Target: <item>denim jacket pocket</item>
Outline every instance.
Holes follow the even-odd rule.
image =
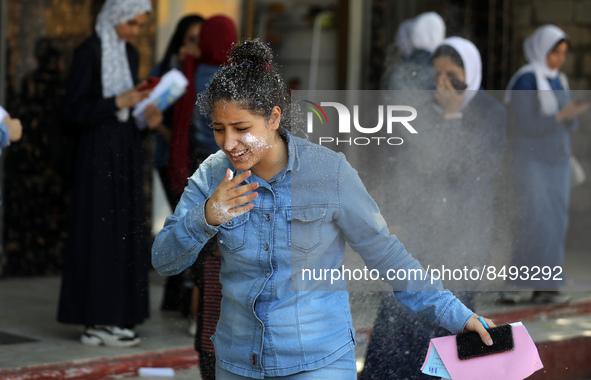
[[[220,225],[218,233],[218,244],[226,248],[228,251],[233,252],[243,248],[246,244],[246,239],[248,227],[248,222],[250,215],[249,211],[245,214],[235,217]]]
[[[322,226],[327,212],[326,208],[292,208],[290,220],[291,225],[290,227],[291,247],[303,252],[308,253],[320,245],[322,241]]]

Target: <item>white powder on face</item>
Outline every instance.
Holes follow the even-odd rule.
[[[270,147],[267,143],[264,137],[256,136],[250,133],[246,133],[243,137],[239,139],[239,143],[243,145],[245,149],[251,151],[258,150],[261,148],[268,148]],[[230,147],[224,144],[224,149],[230,151],[235,150],[235,147]]]
[[[261,148],[269,148],[269,146],[264,138],[253,135],[249,133],[246,133],[243,139],[243,143],[248,146],[256,149]]]

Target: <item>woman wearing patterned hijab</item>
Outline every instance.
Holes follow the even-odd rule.
[[[68,241],[65,252],[58,318],[59,322],[85,325],[81,340],[84,344],[124,347],[136,345],[141,341],[132,329],[149,316],[148,287],[148,261],[146,242],[142,166],[141,132],[130,116],[130,109],[149,94],[149,90],[142,90],[137,77],[138,67],[138,53],[128,42],[138,35],[142,27],[148,20],[151,4],[149,0],[107,0],[98,16],[95,28],[96,34],[90,37],[76,50],[69,77],[66,94],[65,117],[77,130],[79,137]],[[152,128],[160,124],[163,115],[154,107],[149,107],[146,112],[147,125]]]

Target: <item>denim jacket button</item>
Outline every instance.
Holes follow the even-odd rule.
[[[227,226],[232,226],[233,222],[231,220],[227,222]]]
[[[271,217],[268,213],[265,218],[267,220],[265,221],[270,221]]]
[[[269,248],[269,245],[267,244],[265,244],[264,248],[266,252]]]
[[[209,231],[207,231],[205,232],[206,236],[209,236],[207,237],[211,236],[211,233]]]

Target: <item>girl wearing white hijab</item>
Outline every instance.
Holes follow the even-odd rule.
[[[473,43],[465,39],[458,37],[451,37],[443,41],[431,58],[435,74],[436,87],[437,91],[435,97],[441,109],[445,112],[444,117],[448,118],[461,117],[461,111],[467,107],[470,102],[477,94],[481,87],[482,73],[482,65],[480,53]]]
[[[545,268],[556,268],[562,266],[564,255],[564,241],[567,229],[570,186],[570,134],[577,128],[576,116],[589,109],[589,103],[570,100],[567,81],[558,74],[568,48],[568,37],[561,29],[553,25],[546,25],[539,28],[524,41],[523,48],[528,64],[519,69],[509,82],[505,98],[510,107],[515,134],[512,149],[512,170],[517,209],[517,225],[513,245],[512,265]],[[522,281],[518,279],[514,284],[535,289],[532,301],[538,303],[566,303],[570,298],[555,291],[562,285],[562,281],[545,280],[533,281]],[[503,294],[503,300],[517,302],[518,298],[507,292]]]
[[[107,0],[98,16],[95,29],[96,35],[91,36],[76,50],[70,72],[66,94],[65,119],[77,127],[79,135],[68,239],[64,255],[63,273],[58,315],[59,322],[86,326],[80,341],[85,344],[124,347],[137,345],[141,340],[131,328],[147,319],[149,312],[147,275],[149,264],[147,255],[143,187],[143,156],[141,144],[141,133],[130,116],[129,109],[149,95],[149,90],[141,90],[142,83],[138,84],[138,53],[128,42],[136,36],[147,21],[151,6],[150,0]],[[156,127],[163,119],[156,107],[149,107],[145,115],[149,128]]]
[[[452,37],[443,41],[435,50],[431,58],[437,91],[425,91],[428,101],[417,106],[417,118],[412,122],[418,134],[407,138],[397,153],[391,187],[392,199],[390,212],[397,220],[410,222],[399,224],[396,234],[416,259],[438,268],[469,268],[488,263],[492,241],[493,204],[496,174],[506,142],[506,111],[502,104],[481,89],[482,65],[479,52],[474,44],[462,38]],[[361,379],[432,379],[420,371],[431,338],[448,335],[446,331],[408,312],[393,296],[385,293],[374,326]],[[452,281],[445,284],[455,290],[464,291],[453,293],[466,305],[474,307],[474,294],[466,291],[474,285]]]
[[[133,20],[137,15],[147,13],[151,11],[151,5],[149,1],[143,0],[139,1],[111,0],[105,3],[97,18],[95,29],[96,33],[101,41],[101,60],[102,68],[101,75],[103,95],[106,98],[118,95],[130,90],[134,87],[133,81],[128,62],[126,52],[126,43],[128,35],[120,35],[118,29],[122,25],[126,26],[128,21]],[[121,107],[117,114],[118,119],[123,122],[129,120],[129,107]],[[130,27],[137,27],[135,19]]]
[[[407,20],[403,21],[397,30],[395,38],[395,44],[397,48],[403,57],[409,57],[415,49],[414,48],[410,39],[410,35],[412,30],[413,22],[412,18]]]
[[[387,62],[387,67],[382,77],[381,86],[385,90],[424,90],[431,89],[432,83],[432,78],[430,64],[430,55],[445,37],[446,26],[441,16],[434,12],[427,12],[419,15],[412,19],[406,20],[399,26],[395,38],[395,44],[402,57],[398,62],[393,63]]]
[[[419,15],[414,19],[410,34],[410,40],[412,45],[415,50],[423,50],[433,52],[445,37],[446,27],[444,22],[440,15],[435,12],[427,12]]]

